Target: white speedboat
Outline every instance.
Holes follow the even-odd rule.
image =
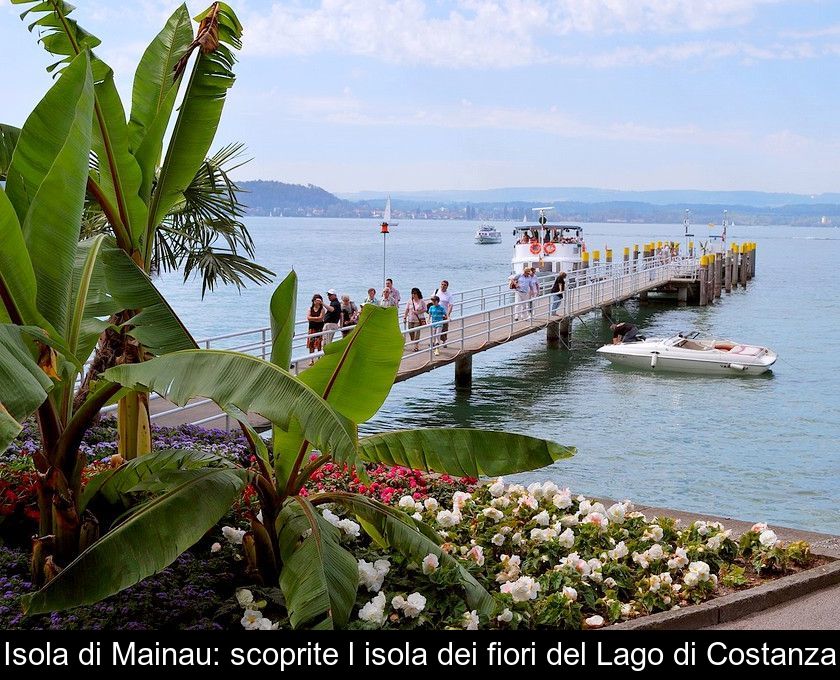
[[[502,242],[502,234],[491,225],[481,225],[475,234],[475,242],[478,244],[498,244]]]
[[[653,338],[642,341],[603,346],[597,351],[615,364],[658,371],[672,371],[719,375],[756,375],[768,371],[777,359],[776,353],[764,347],[705,337],[696,331],[665,339]]]

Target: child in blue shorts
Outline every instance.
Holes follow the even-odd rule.
[[[440,338],[443,328],[443,322],[448,319],[445,308],[439,304],[441,299],[437,296],[431,296],[431,304],[428,308],[427,312],[430,318],[431,328],[431,346],[435,347],[434,354],[439,355],[439,350],[436,346],[440,344]]]

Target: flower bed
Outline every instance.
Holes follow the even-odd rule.
[[[684,527],[669,518],[646,518],[627,501],[607,507],[552,484],[507,485],[501,480],[479,487],[474,479],[456,479],[399,468],[371,467],[362,479],[345,467],[329,464],[314,475],[308,488],[310,495],[341,488],[367,494],[427,523],[440,534],[444,550],[457,559],[452,565],[431,554],[412,560],[370,544],[353,517],[342,517],[335,508],[320,506],[325,518],[341,531],[343,541],[359,561],[359,591],[349,627],[376,628],[593,628],[699,602],[814,564],[806,543],[781,544],[772,530],[760,523],[735,541],[730,531],[717,522],[696,522]],[[166,570],[99,604],[45,617],[22,618],[17,600],[28,589],[28,555],[24,548],[0,547],[0,628],[231,628],[266,629],[289,626],[279,588],[249,584],[240,550],[248,512],[256,499],[248,488],[241,504],[199,543]],[[37,515],[33,489],[34,473],[25,462],[35,441],[25,434],[0,464],[0,539],[9,541],[14,519],[30,534]],[[154,436],[162,448],[205,448],[248,463],[247,447],[240,435],[187,428],[156,428]],[[489,618],[464,604],[459,572],[465,568],[497,601],[497,611]],[[113,426],[106,422],[86,443],[92,468],[105,464],[112,453]]]

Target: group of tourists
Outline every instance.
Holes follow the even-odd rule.
[[[509,288],[515,291],[517,305],[514,308],[514,320],[526,319],[531,319],[533,315],[533,304],[532,299],[540,296],[541,288],[536,269],[526,267],[521,275],[514,274],[509,277]],[[566,287],[566,272],[560,272],[555,279],[549,292],[552,294],[550,306],[550,315],[556,315],[560,307]]]
[[[369,288],[366,297],[359,307],[347,294],[338,295],[334,289],[327,290],[327,301],[319,292],[313,295],[307,316],[309,337],[307,341],[307,348],[311,354],[320,351],[334,339],[335,334],[339,329],[345,337],[357,322],[363,305],[372,304],[384,308],[395,307],[399,309],[401,298],[399,290],[394,287],[393,279],[387,278],[379,298],[375,288]],[[405,306],[403,317],[406,328],[410,329],[409,336],[415,352],[419,349],[420,327],[427,324],[431,326],[430,347],[434,347],[434,354],[439,355],[439,346],[447,341],[448,321],[451,315],[453,303],[448,280],[443,280],[428,301],[417,287],[412,288],[410,298]]]

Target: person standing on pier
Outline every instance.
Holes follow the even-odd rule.
[[[395,304],[393,306],[399,307],[400,303],[400,294],[398,290],[394,288],[392,279],[388,278],[385,282],[385,287],[383,290],[383,299],[385,295],[385,290],[390,290],[390,296],[393,300]]]
[[[373,288],[368,288],[368,295],[361,304],[363,307],[367,304],[379,305],[380,301],[376,296],[376,290]]]
[[[404,320],[408,329],[418,328],[425,324],[426,310],[426,305],[421,292],[417,287],[411,289],[411,297],[406,306],[404,314]],[[419,342],[420,330],[414,330],[409,332],[410,339],[414,342],[414,352],[419,349]]]
[[[391,288],[385,287],[382,293],[382,298],[379,302],[379,306],[384,307],[382,308],[396,307],[398,306],[396,301],[391,296]]]
[[[341,298],[341,319],[342,337],[346,337],[350,332],[350,328],[356,325],[359,315],[359,309],[355,302],[353,302],[348,294],[343,294]],[[348,327],[348,331],[344,329]]]
[[[529,286],[530,284],[529,299],[532,300],[540,296],[541,293],[539,280],[536,274],[536,268],[529,268]],[[528,308],[529,318],[533,317],[533,311],[534,307],[532,301],[529,301]]]
[[[440,299],[437,295],[431,296],[431,304],[428,308],[428,313],[431,320],[431,339],[430,346],[434,347],[434,355],[440,355],[438,347],[441,344],[440,339],[440,331],[444,321],[448,318],[445,309],[440,303]]]
[[[332,342],[335,332],[339,329],[341,321],[341,305],[336,292],[334,289],[328,289],[328,301],[325,306],[326,310],[324,317],[324,346]]]
[[[307,338],[307,348],[310,353],[314,353],[320,351],[322,347],[323,336],[319,334],[323,331],[324,325],[324,318],[326,309],[323,304],[323,300],[321,294],[315,294],[312,299],[307,317],[308,325],[308,333],[311,337]],[[310,364],[314,364],[314,359]]]
[[[439,288],[435,291],[434,295],[438,296],[440,301],[440,305],[444,307],[446,311],[447,319],[450,319],[452,315],[453,302],[452,301],[453,296],[451,292],[449,292],[449,284],[448,280],[442,280]],[[447,340],[448,323],[444,323],[441,328],[441,342],[445,343]]]
[[[566,286],[566,272],[560,272],[556,278],[551,289],[552,297],[550,315],[554,316],[560,308]]]
[[[529,300],[531,291],[531,280],[529,275],[530,269],[526,268],[515,280],[515,291],[517,304],[514,309],[514,320],[519,320],[520,316],[524,317],[527,309],[527,301]]]

